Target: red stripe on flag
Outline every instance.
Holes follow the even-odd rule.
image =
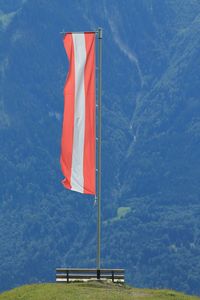
[[[64,107],[63,126],[61,146],[61,157],[60,161],[62,170],[65,177],[63,184],[66,188],[83,193],[91,194],[95,194],[95,183],[96,179],[95,172],[96,164],[95,160],[96,156],[95,149],[96,149],[95,140],[95,129],[96,125],[95,118],[96,113],[95,100],[95,34],[93,33],[78,34],[74,33],[65,34],[64,41],[64,45],[69,61],[69,70],[64,89]]]
[[[69,70],[64,88],[64,103],[63,126],[62,132],[61,149],[61,156],[60,161],[63,174],[65,178],[62,182],[66,188],[71,189],[71,180],[72,158],[73,147],[74,125],[74,114],[75,92],[75,72],[74,51],[74,47],[73,43],[72,34],[66,34],[64,38],[64,46],[68,57],[69,63]]]
[[[85,127],[84,150],[84,160],[83,164],[84,180],[84,193],[95,194],[95,109],[96,111],[95,104],[95,33],[85,33],[86,57],[86,61],[84,73],[85,95]]]

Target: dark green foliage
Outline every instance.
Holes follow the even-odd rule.
[[[55,268],[60,266],[77,267],[96,267],[96,209],[93,198],[64,190],[60,182],[62,178],[59,166],[60,144],[63,104],[63,87],[66,76],[68,63],[62,43],[61,30],[89,30],[101,25],[104,29],[103,50],[103,90],[102,197],[102,267],[125,267],[127,281],[141,287],[155,287],[170,288],[200,294],[199,280],[200,274],[200,205],[199,201],[200,189],[200,157],[199,153],[200,139],[200,106],[199,102],[200,70],[199,46],[200,42],[200,3],[196,0],[173,0],[95,1],[59,1],[35,0],[21,1],[0,1],[0,172],[0,267],[0,289],[4,290],[23,283],[54,280]]]

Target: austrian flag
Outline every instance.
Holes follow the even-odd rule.
[[[67,33],[64,37],[64,45],[69,61],[69,69],[66,82],[64,88],[64,105],[63,124],[61,146],[61,157],[60,159],[62,171],[65,178],[62,182],[65,187],[74,191],[87,194],[95,194],[95,146],[95,129],[96,125],[95,118],[95,51],[95,33],[91,32],[92,33]]]

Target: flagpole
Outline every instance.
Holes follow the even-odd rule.
[[[97,177],[98,185],[98,192],[97,196],[98,200],[98,211],[97,230],[97,269],[100,273],[101,261],[101,107],[102,87],[102,28],[98,28],[98,179]],[[100,274],[99,272],[99,276],[100,278]]]

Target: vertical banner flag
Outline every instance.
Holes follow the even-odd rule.
[[[63,174],[65,178],[62,182],[65,187],[74,191],[87,194],[95,194],[95,173],[96,169],[95,156],[95,129],[96,125],[95,116],[96,107],[95,102],[95,33],[93,32],[85,33],[67,33],[64,37],[64,45],[69,61],[69,70],[64,88],[64,105],[63,124],[61,146],[61,156],[60,161]]]

